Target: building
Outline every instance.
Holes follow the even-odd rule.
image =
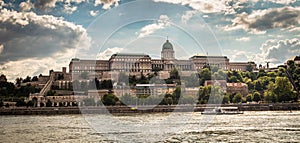
[[[175,88],[176,85],[174,84],[137,84],[135,88],[136,92],[137,93],[135,93],[137,97],[144,96],[158,96],[168,94],[172,94],[174,92]]]
[[[248,94],[248,85],[245,83],[227,83],[226,92],[230,94],[240,93],[244,96],[247,96]]]
[[[175,58],[175,52],[173,46],[169,40],[166,40],[162,47],[161,55],[161,59],[152,59],[149,55],[145,54],[135,54],[117,53],[112,55],[109,60],[90,60],[72,59],[69,65],[70,72],[73,76],[73,78],[78,79],[82,73],[88,73],[89,77],[95,77],[99,79],[106,79],[111,78],[113,72],[127,72],[132,75],[138,75],[142,73],[146,75],[152,72],[168,72],[174,69],[181,71],[182,73],[186,72],[195,71],[199,70],[206,66],[215,66],[223,69],[224,70],[232,70],[245,71],[249,65],[249,62],[231,63],[226,56],[206,56],[196,55],[186,60],[179,60]],[[251,66],[255,69],[257,65],[253,62],[251,62]],[[164,77],[168,77],[166,74]]]

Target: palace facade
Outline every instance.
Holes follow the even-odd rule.
[[[132,74],[140,75],[141,73],[146,74],[157,71],[166,72],[176,69],[182,72],[186,72],[195,71],[199,70],[206,66],[215,66],[223,69],[224,70],[230,70],[245,71],[250,64],[255,70],[256,66],[255,62],[239,62],[241,63],[234,62],[230,62],[226,56],[201,56],[197,55],[193,56],[187,60],[179,60],[175,58],[175,52],[173,46],[168,39],[162,46],[161,59],[152,59],[149,55],[145,54],[134,54],[118,53],[114,54],[107,60],[92,60],[72,59],[69,65],[69,69],[73,76],[79,76],[80,74],[85,72],[92,76],[99,78],[111,78],[112,72],[126,72]]]

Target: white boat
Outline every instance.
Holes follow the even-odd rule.
[[[206,108],[203,113],[202,111],[201,114],[212,115],[221,115],[225,114],[223,115],[228,114],[228,115],[235,114],[243,114],[243,112],[238,109],[240,108],[236,107],[216,107],[212,108]]]

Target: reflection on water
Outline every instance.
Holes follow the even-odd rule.
[[[108,115],[89,115],[85,116],[79,115],[38,116],[0,116],[0,142],[185,142],[227,142],[231,141],[236,142],[269,142],[273,141],[278,142],[298,142],[300,139],[300,111],[290,113],[286,111],[273,112],[246,112],[240,115],[221,115],[213,116],[209,122],[203,119],[204,116],[199,113],[172,113],[177,117],[193,117],[186,120],[169,120],[158,124],[158,121],[167,119],[168,114],[163,113],[123,116],[115,116],[115,118],[128,123],[137,123],[134,127],[139,129],[133,130],[121,130],[124,124],[117,123],[107,120],[103,121],[99,120]],[[87,116],[89,121],[94,121],[98,123],[103,122],[100,127],[95,128],[93,123],[87,122]],[[172,130],[178,126],[179,130]],[[200,129],[205,126],[204,130]]]

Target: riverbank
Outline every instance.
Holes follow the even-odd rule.
[[[0,108],[0,115],[51,115],[74,114],[108,114],[114,113],[112,114],[143,113],[148,113],[171,112],[203,112],[206,108],[210,108],[218,106],[227,107],[238,107],[242,111],[275,111],[284,110],[288,111],[293,110],[300,110],[300,103],[277,103],[275,104],[231,104],[217,105],[209,104],[193,106],[191,105],[176,105],[178,106],[172,105],[169,106],[165,105],[161,105],[153,107],[148,106],[144,106],[136,108],[129,107],[125,106],[114,106],[82,107],[31,107],[25,108],[27,107],[22,107]]]

